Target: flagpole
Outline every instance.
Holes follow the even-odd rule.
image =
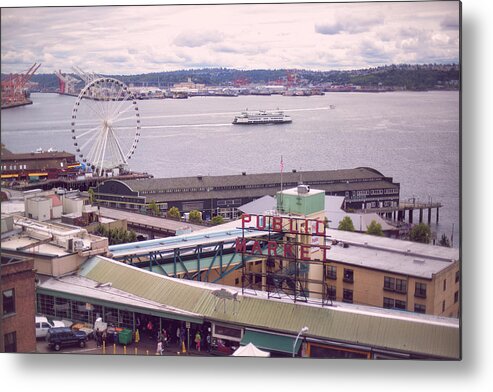
[[[284,168],[283,162],[283,158],[281,154],[280,170],[281,168],[281,191],[280,195],[281,199],[280,201],[281,211],[279,212],[283,213],[283,192],[283,166]]]

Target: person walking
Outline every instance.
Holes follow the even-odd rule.
[[[98,349],[100,347],[101,347],[102,338],[101,333],[99,329],[100,328],[97,328],[96,333],[96,341]]]
[[[201,351],[201,336],[199,331],[198,330],[195,336],[196,349],[197,351]]]
[[[163,344],[161,340],[158,340],[157,345],[156,351],[156,355],[163,355]]]

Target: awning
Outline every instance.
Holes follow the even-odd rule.
[[[286,353],[292,354],[293,350],[294,337],[279,335],[268,333],[256,331],[246,330],[240,343],[242,345],[246,345],[249,343],[253,343],[257,347],[261,349]],[[296,343],[294,350],[295,354],[298,352],[302,342],[301,337]]]

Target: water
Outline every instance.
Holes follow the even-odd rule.
[[[353,168],[361,166],[373,167],[401,184],[401,199],[415,198],[420,201],[440,201],[444,206],[440,211],[440,223],[431,225],[439,239],[444,232],[450,239],[452,232],[454,247],[459,245],[459,175],[460,171],[459,92],[395,92],[391,93],[331,93],[324,96],[298,97],[270,96],[198,97],[182,100],[151,100],[138,102],[142,120],[142,133],[138,147],[130,164],[131,170],[151,173],[156,177],[171,177],[184,176],[274,172],[280,170],[280,157],[283,156],[285,171]],[[41,147],[74,152],[70,132],[71,111],[76,98],[51,94],[32,94],[33,105],[6,110],[2,110],[1,134],[3,143],[13,152],[29,152]],[[292,124],[256,126],[252,127],[232,125],[233,116],[247,108],[251,110],[264,109],[284,109],[293,119]]]

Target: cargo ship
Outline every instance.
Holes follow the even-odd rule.
[[[242,125],[267,124],[277,124],[288,123],[292,122],[291,117],[285,114],[281,111],[244,111],[239,115],[234,117],[233,124]]]

